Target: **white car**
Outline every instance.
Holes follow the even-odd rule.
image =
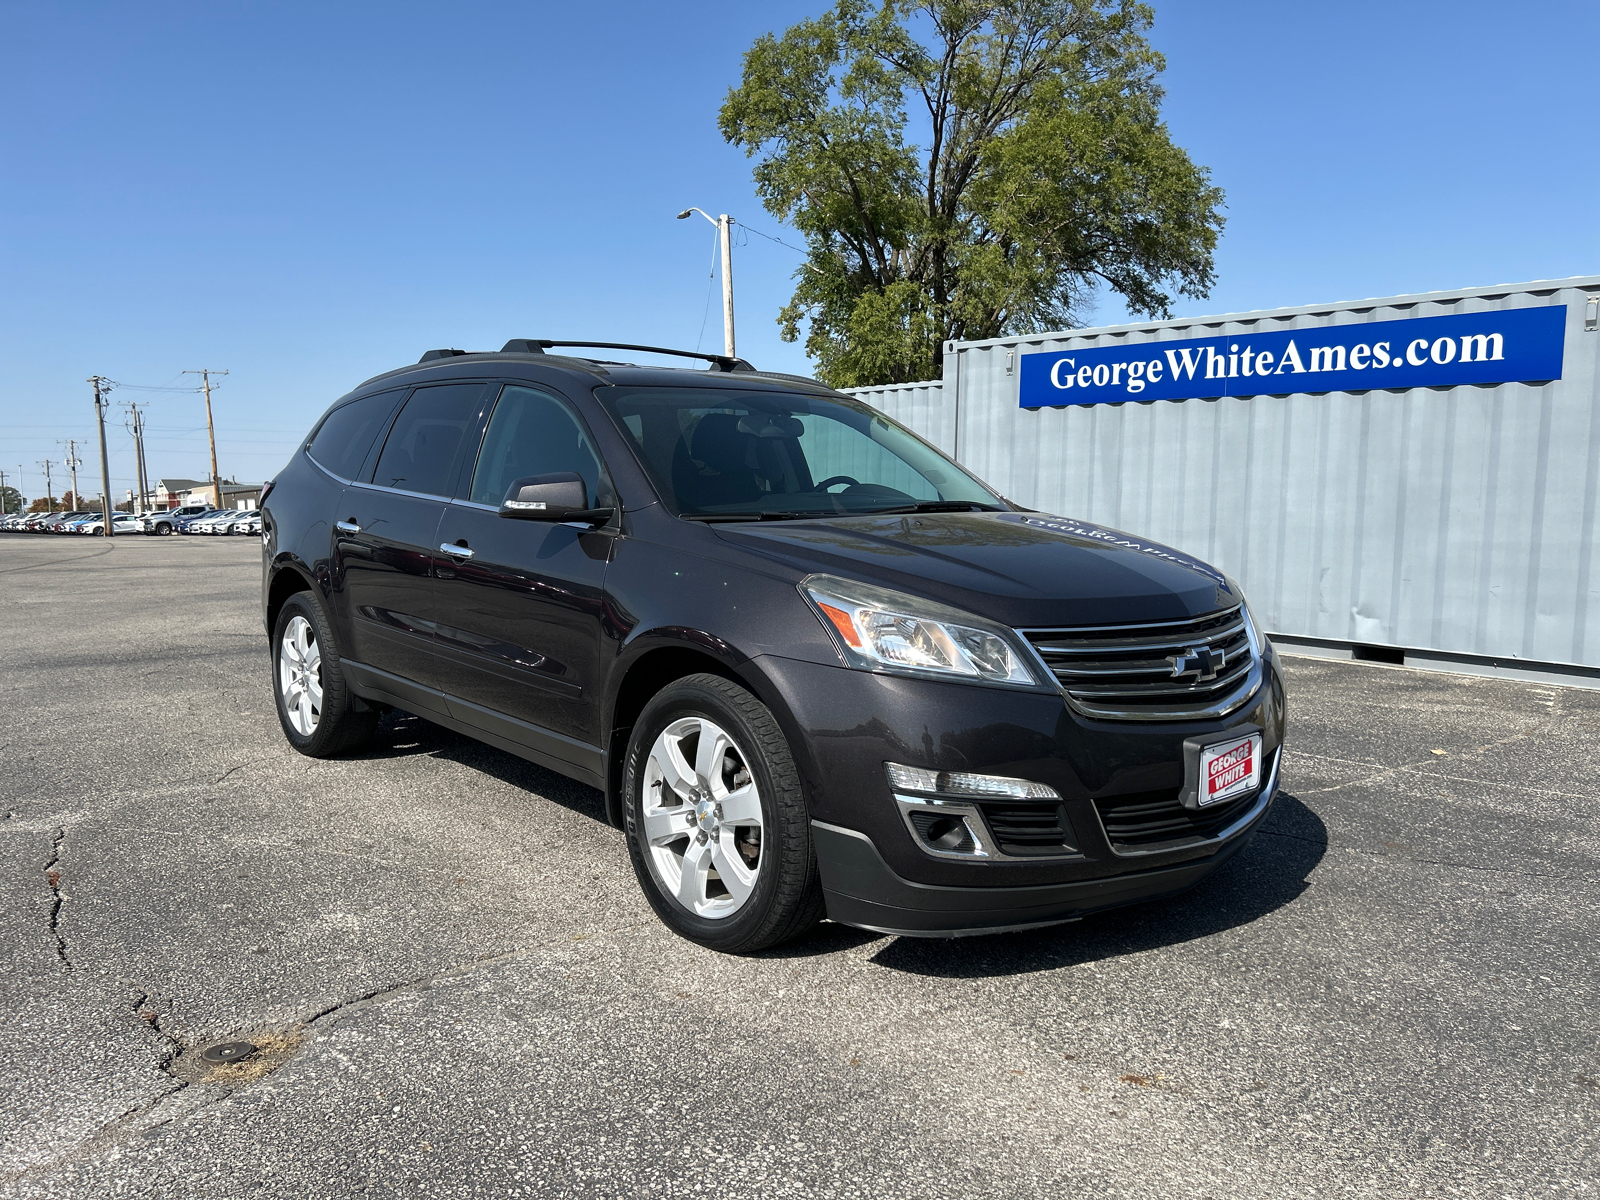
[[[190,522],[185,530],[185,533],[215,535],[225,533],[230,524],[241,515],[237,510],[222,510],[215,513],[211,513]]]
[[[258,535],[261,531],[261,515],[259,510],[249,510],[241,513],[239,517],[228,526],[225,531],[231,534],[252,535]]]
[[[117,512],[113,514],[113,535],[133,534],[142,532],[142,526],[138,518],[128,513]],[[104,520],[103,515],[83,523],[77,527],[76,532],[92,535],[102,535],[104,528]]]

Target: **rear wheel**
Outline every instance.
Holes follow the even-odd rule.
[[[750,953],[801,935],[822,919],[823,907],[804,796],[791,751],[771,711],[744,688],[722,677],[702,673],[675,682],[651,699],[632,732],[623,782],[630,854],[642,888],[659,917],[679,935],[713,949],[733,953]]]
[[[279,613],[272,641],[272,673],[277,709],[285,735],[295,749],[311,757],[328,757],[354,750],[369,740],[377,726],[378,714],[358,700],[349,690],[326,613],[313,594],[307,590],[290,596]]]

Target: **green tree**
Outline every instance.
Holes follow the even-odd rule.
[[[24,499],[16,488],[7,485],[0,488],[0,513],[12,514],[23,512]]]
[[[768,211],[804,233],[808,250],[793,296],[779,318],[785,340],[796,340],[807,321],[806,347],[824,381],[842,388],[936,377],[944,343],[1073,327],[1100,285],[1109,286],[1137,314],[1169,316],[1173,293],[1202,297],[1210,290],[1223,194],[1172,140],[1160,118],[1162,57],[1145,40],[1152,10],[1133,0],[923,0],[839,0],[828,14],[760,38],[745,55],[743,77],[720,110],[721,133],[756,158],[755,185]]]

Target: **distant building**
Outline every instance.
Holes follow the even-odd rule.
[[[241,484],[231,481],[225,481],[221,485],[222,509],[257,509],[260,505],[262,484]],[[213,493],[211,484],[191,481],[192,486],[181,502],[189,504],[213,503]]]
[[[150,492],[141,497],[138,506],[139,511],[165,510],[182,506],[192,490],[203,487],[209,489],[209,485],[201,481],[182,478],[166,478],[157,481]]]

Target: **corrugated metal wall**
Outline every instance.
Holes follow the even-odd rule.
[[[925,385],[857,393],[946,449],[1002,493],[1024,505],[1136,532],[1195,554],[1237,576],[1266,627],[1280,634],[1600,668],[1600,622],[1586,619],[1600,591],[1595,560],[1600,473],[1600,333],[1584,331],[1588,300],[1600,294],[1600,276],[1570,280],[1260,312],[957,345],[947,353],[943,394]],[[1018,356],[1032,351],[1284,329],[1560,304],[1568,305],[1563,379],[1542,385],[1520,384],[1115,404],[1027,411],[1018,406]]]
[[[955,406],[946,401],[945,387],[941,380],[871,388],[846,389],[848,393],[873,406],[934,444],[946,453],[951,455],[955,436]]]

